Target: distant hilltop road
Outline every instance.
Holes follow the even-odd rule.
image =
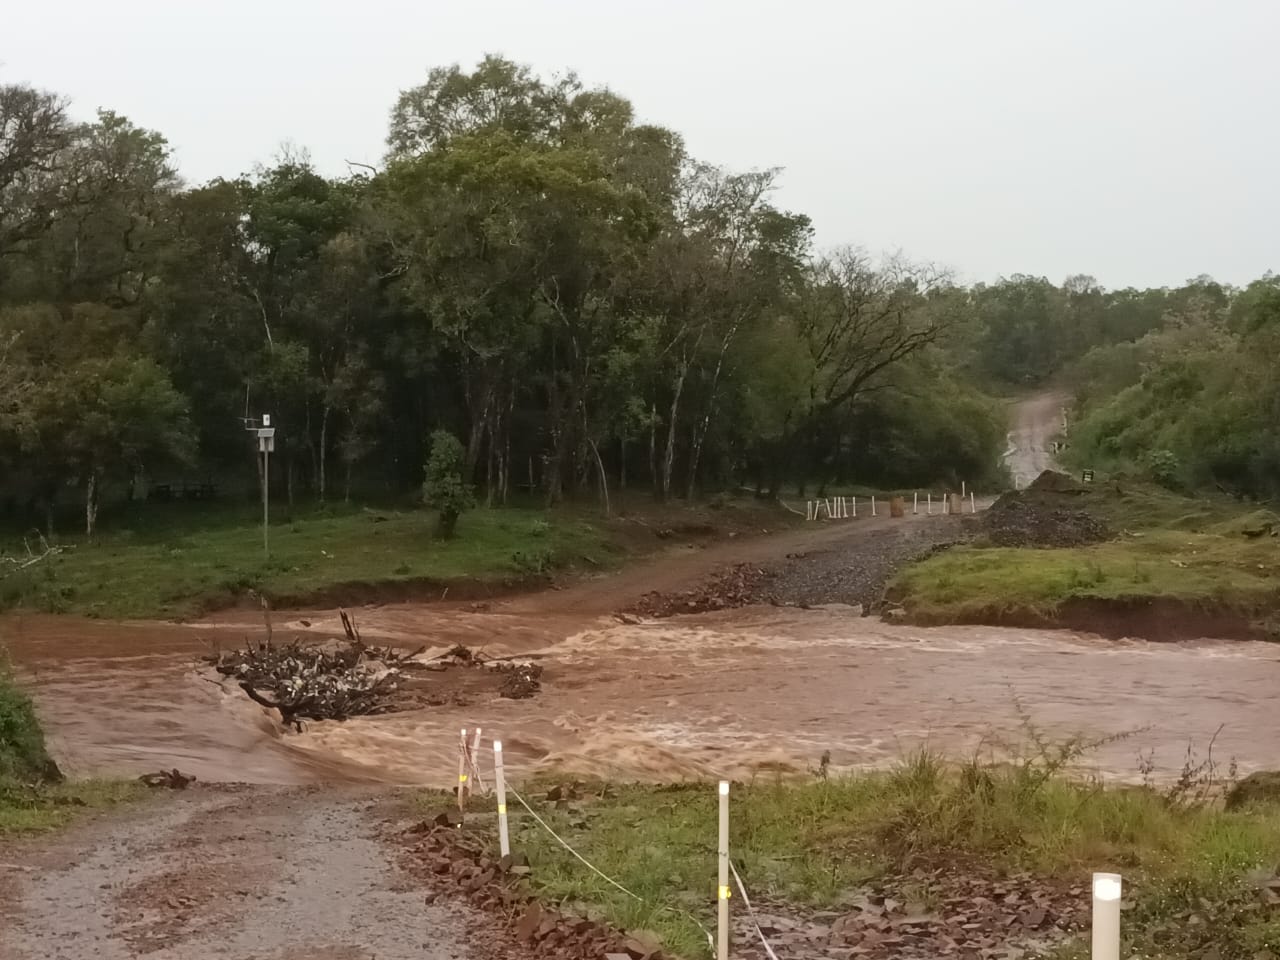
[[[1052,439],[1062,431],[1063,409],[1068,397],[1057,391],[1033,395],[1018,401],[1013,405],[1011,421],[1012,428],[1008,435],[1008,447],[1004,455],[1004,461],[1010,472],[1015,488],[1024,488],[1045,470],[1059,468],[1052,453]]]

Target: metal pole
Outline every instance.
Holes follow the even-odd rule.
[[[730,896],[729,877],[729,781],[720,781],[719,786],[718,890],[718,918],[716,951],[718,960],[729,960],[729,900]]]
[[[500,853],[504,858],[510,854],[509,834],[506,801],[505,780],[502,747],[501,741],[495,740],[493,746],[494,754],[495,786],[497,805],[499,831]]]
[[[1122,880],[1119,874],[1094,873],[1092,880],[1092,943],[1091,960],[1120,960],[1120,927]]]
[[[871,516],[875,518],[877,514],[876,507],[876,499],[873,494],[871,497]]]
[[[269,451],[264,444],[263,451],[263,535],[264,555],[269,559],[269,536],[268,531],[269,509]]]

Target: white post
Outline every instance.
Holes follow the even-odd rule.
[[[913,515],[918,515],[918,491],[913,493]]]
[[[965,497],[967,492],[966,487],[966,482],[962,479],[962,488],[961,495],[962,499]]]
[[[876,500],[874,494],[871,497],[871,516],[874,517],[877,515],[876,508]]]
[[[500,854],[504,857],[510,855],[510,848],[507,813],[503,757],[501,741],[495,740],[493,744],[494,756],[495,786],[497,804],[500,850]]]
[[[927,492],[927,515],[932,516],[932,507],[931,492]]]
[[[969,494],[971,503],[971,513],[976,513],[976,498],[974,492],[971,490]]]
[[[1091,960],[1120,960],[1120,930],[1122,879],[1118,874],[1094,873],[1092,880],[1092,941]]]
[[[457,796],[459,812],[465,812],[465,806],[468,782],[467,761],[467,731],[464,727],[460,733]]]
[[[852,499],[852,517],[855,518],[857,517],[857,510],[856,495],[850,499]]]
[[[719,796],[718,882],[718,921],[716,951],[718,960],[729,960],[729,900],[730,896],[729,877],[729,781],[721,781],[718,788]]]
[[[811,500],[806,501],[806,520],[809,521],[813,520],[813,504]]]
[[[475,731],[471,749],[468,755],[468,760],[471,776],[468,782],[469,792],[474,795],[476,787],[483,782],[479,772],[481,737],[482,729],[478,727]]]

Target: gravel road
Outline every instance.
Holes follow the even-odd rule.
[[[396,866],[376,835],[385,820],[385,796],[352,788],[199,787],[85,823],[51,839],[0,842],[0,960],[213,960],[465,960],[496,955],[480,941],[493,922],[461,904],[433,904]]]
[[[777,602],[796,605],[861,604],[869,611],[881,600],[886,586],[899,568],[930,553],[940,545],[953,543],[966,538],[969,521],[964,517],[934,517],[923,521],[882,528],[867,536],[849,538],[831,547],[799,554],[770,570],[769,588]]]

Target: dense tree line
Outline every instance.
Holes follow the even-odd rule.
[[[1280,493],[1280,334],[1280,277],[1268,275],[1243,289],[1231,289],[1208,283],[1192,284],[1171,301],[1160,325],[1138,338],[1089,350],[1070,373],[1078,387],[1078,421],[1070,433],[1072,458],[1078,463],[1146,475],[1175,490],[1214,488],[1240,496],[1269,497]]]
[[[643,486],[662,499],[743,484],[775,495],[785,481],[916,483],[993,477],[1003,434],[1001,412],[970,383],[977,340],[1010,377],[1040,370],[1013,339],[980,325],[989,291],[959,288],[944,271],[900,256],[876,259],[856,249],[814,250],[809,219],[772,203],[777,171],[731,172],[690,157],[676,132],[638,122],[627,99],[569,76],[549,81],[510,61],[490,56],[473,71],[441,67],[400,97],[392,110],[385,163],[330,179],[293,153],[249,174],[192,186],[179,180],[164,137],[109,111],[76,123],[60,96],[22,86],[0,86],[0,509],[28,523],[76,493],[91,532],[104,493],[141,496],[156,479],[217,476],[252,489],[254,459],[243,419],[270,411],[279,430],[272,482],[287,496],[348,497],[353,486],[382,496],[420,489],[430,432],[444,428],[461,440],[465,475],[491,504],[525,489],[549,502]]]

